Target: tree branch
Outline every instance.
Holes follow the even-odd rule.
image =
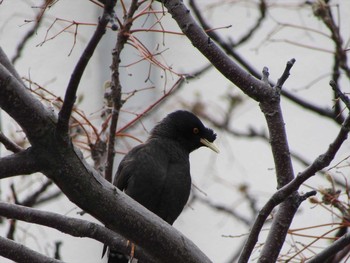
[[[288,78],[290,74],[290,71],[293,66],[295,62],[295,60],[294,58],[289,61],[288,61],[285,69],[282,75],[278,80],[275,86],[277,89],[282,90],[282,87],[284,83]]]
[[[239,40],[226,46],[227,48],[231,49],[238,46],[242,44],[251,38],[255,32],[259,29],[263,21],[266,17],[267,6],[265,0],[260,0],[260,1],[259,7],[260,15],[256,22],[251,28],[250,30],[247,30],[246,34],[242,36]],[[193,10],[196,17],[203,28],[205,30],[206,30],[208,35],[216,41],[219,37],[220,38],[218,34],[211,28],[202,15],[199,9],[195,0],[190,0],[189,5],[192,9]]]
[[[112,176],[113,168],[115,153],[115,143],[116,131],[119,117],[119,113],[122,106],[121,97],[122,86],[121,85],[119,75],[119,66],[121,62],[121,54],[125,44],[129,38],[130,32],[131,27],[133,22],[133,16],[138,8],[139,6],[137,0],[132,0],[127,14],[125,14],[124,23],[121,28],[118,34],[117,41],[115,47],[113,51],[113,59],[111,67],[112,72],[111,81],[111,85],[113,104],[113,109],[110,124],[108,143],[107,152],[107,161],[105,173],[105,179],[110,182],[112,182]]]
[[[4,66],[11,74],[13,76],[24,86],[24,85],[20,76],[14,68],[12,64],[0,46],[0,64]]]
[[[162,0],[162,2],[165,6],[182,31],[196,48],[208,59],[219,72],[229,80],[240,88],[242,91],[255,100],[259,101],[265,98],[271,97],[272,90],[267,88],[265,84],[259,80],[254,78],[230,59],[210,38],[196,22],[191,15],[187,8],[181,0]]]
[[[340,33],[340,29],[336,22],[335,23],[334,17],[332,13],[331,6],[327,3],[320,2],[316,4],[315,3],[314,14],[315,16],[321,19],[326,26],[330,31],[331,35],[331,39],[332,39],[335,45],[335,55],[339,63],[339,65],[344,71],[347,77],[350,79],[350,68],[348,64],[347,53],[345,49],[342,47],[345,47],[344,42]]]
[[[227,54],[233,58],[245,69],[251,74],[258,79],[262,79],[262,74],[251,65],[241,56],[235,51],[230,41],[226,41],[215,31],[208,31],[207,33],[209,37],[219,45]],[[320,107],[301,98],[285,89],[280,93],[284,96],[293,102],[302,107],[322,116],[324,116],[333,120],[340,124],[345,120],[331,109]],[[193,0],[189,1],[193,9],[195,14],[201,25],[205,30],[211,29],[211,27],[204,19],[201,15]],[[265,1],[260,2],[261,19],[265,16],[264,12],[265,5]],[[271,81],[270,85],[275,87],[275,83]]]
[[[96,29],[93,35],[75,67],[66,90],[65,96],[62,107],[59,113],[57,125],[57,131],[63,136],[64,136],[66,141],[68,141],[69,120],[71,115],[76,98],[76,93],[82,76],[89,61],[102,37],[105,33],[106,28],[107,24],[111,21],[114,13],[113,9],[116,3],[116,0],[112,1],[106,1],[106,2],[103,14],[99,21]]]
[[[270,214],[274,207],[278,205],[301,186],[306,180],[313,176],[317,172],[328,166],[333,159],[343,143],[347,138],[350,127],[350,117],[349,115],[340,130],[337,136],[328,149],[325,153],[316,158],[312,164],[301,173],[292,181],[280,189],[275,193],[273,195],[260,211],[258,216],[254,223],[247,241],[241,255],[239,262],[248,262],[250,256],[253,250],[258,239],[259,234],[267,218]]]
[[[37,33],[38,29],[42,23],[45,12],[49,6],[53,3],[50,1],[43,1],[42,6],[39,8],[40,12],[39,11],[35,18],[34,23],[31,28],[30,28],[22,39],[17,46],[15,56],[11,59],[12,64],[15,64],[16,62],[21,56],[25,46],[28,42],[32,36],[33,36]]]
[[[345,105],[348,109],[349,111],[350,109],[350,100],[339,88],[337,84],[334,80],[331,80],[330,83],[329,83],[335,93],[336,97],[341,99]]]
[[[346,247],[350,244],[350,233],[347,233],[340,238],[330,245],[325,249],[321,252],[311,259],[306,262],[308,263],[316,263],[327,262],[327,259],[335,255],[340,251]]]
[[[0,64],[0,107],[8,113],[22,128],[31,144],[41,141],[50,133],[49,129],[56,120],[54,114],[46,109],[25,87],[20,79],[17,78],[18,74],[14,74],[7,69],[6,66],[11,67],[11,64],[6,64]],[[1,63],[5,60],[1,60],[0,63]],[[0,50],[0,56],[1,54],[1,48]]]
[[[107,228],[95,223],[84,220],[68,217],[55,213],[42,211],[20,205],[9,204],[4,202],[0,202],[0,215],[5,217],[41,225],[59,230],[64,233],[77,237],[86,237],[97,240],[121,252],[128,254],[130,253],[130,248],[126,239]],[[144,259],[149,259],[153,261],[152,257],[140,248],[137,248],[135,251],[137,258]],[[3,251],[0,249],[0,255],[3,255]]]
[[[17,203],[23,206],[32,207],[36,205],[38,200],[40,197],[53,183],[51,180],[47,179],[46,180],[46,181],[42,183],[38,189],[34,191],[22,201],[20,201]]]
[[[43,255],[11,240],[0,236],[0,244],[1,248],[0,253],[3,256],[16,262],[26,262],[47,263],[63,263],[63,262]]]
[[[198,201],[207,205],[209,208],[217,210],[219,212],[223,212],[231,216],[236,219],[236,220],[249,227],[251,225],[252,221],[245,216],[242,215],[232,208],[225,207],[224,205],[216,204],[205,198],[204,198],[197,194],[193,194],[192,201],[192,202],[197,201]]]
[[[290,155],[287,137],[282,112],[280,105],[280,94],[282,86],[281,86],[289,75],[289,71],[294,62],[292,59],[291,62],[288,62],[285,70],[279,81],[280,82],[279,86],[272,88],[275,92],[274,96],[267,100],[261,101],[259,106],[264,114],[267,124],[269,132],[269,139],[273,156],[276,171],[277,187],[279,189],[294,179],[294,173]],[[275,262],[282,247],[290,225],[300,204],[299,201],[298,195],[295,191],[282,203],[274,219],[264,246],[260,255],[259,262]]]
[[[0,158],[0,179],[6,178],[19,175],[26,175],[34,173],[40,171],[40,166],[36,161],[31,148],[28,149],[24,151]]]
[[[13,152],[13,153],[17,153],[24,150],[24,149],[13,142],[8,138],[0,131],[0,142],[4,145],[6,149]]]

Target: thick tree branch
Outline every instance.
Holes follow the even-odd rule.
[[[226,78],[239,87],[242,91],[255,100],[259,101],[272,96],[273,91],[267,88],[264,82],[254,78],[230,59],[210,38],[196,22],[182,1],[178,0],[163,0],[161,1],[178,24],[182,31],[196,48],[212,63],[214,67],[218,69]]]
[[[344,235],[329,246],[321,252],[311,259],[306,262],[309,263],[319,263],[326,262],[328,261],[326,260],[335,255],[340,251],[346,247],[349,246],[350,242],[350,233],[347,233]]]
[[[4,145],[6,149],[13,152],[13,153],[17,153],[24,150],[24,149],[13,142],[8,138],[0,131],[0,142]]]
[[[11,240],[0,236],[0,245],[1,247],[0,254],[5,257],[14,261],[15,262],[26,262],[47,263],[63,263],[63,262],[43,255],[26,247]]]
[[[130,253],[130,248],[126,239],[112,231],[98,224],[83,220],[60,215],[56,213],[42,211],[20,205],[9,204],[4,202],[0,202],[0,215],[9,218],[37,224],[56,229],[64,233],[77,237],[86,237],[97,240],[121,252],[128,254]],[[135,251],[137,258],[144,259],[153,259],[150,255],[146,254],[142,249],[138,248]],[[0,249],[0,256],[4,252]]]
[[[52,112],[48,111],[44,107],[24,86],[20,80],[14,76],[19,74],[13,74],[2,64],[0,64],[0,107],[8,113],[22,128],[31,144],[41,141],[50,133],[49,129],[56,120],[56,119]]]
[[[0,158],[0,179],[6,178],[19,175],[27,175],[40,171],[41,167],[40,166],[36,161],[34,156],[33,155],[32,149],[28,148],[30,149],[24,150],[24,151],[7,156]]]
[[[114,11],[113,9],[116,3],[116,0],[112,1],[106,1],[106,2],[103,14],[99,21],[96,29],[93,35],[84,51],[79,60],[72,74],[66,91],[64,101],[61,110],[60,109],[57,125],[57,131],[62,135],[66,137],[65,139],[68,140],[69,121],[73,108],[76,98],[76,93],[81,79],[87,65],[103,35],[105,34],[106,27],[113,17]]]
[[[20,83],[24,85],[20,76],[14,68],[12,64],[0,46],[0,64],[4,66]]]

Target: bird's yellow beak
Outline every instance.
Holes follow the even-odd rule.
[[[207,140],[208,139],[201,138],[200,141],[204,146],[206,146],[215,152],[218,153],[220,152],[219,148],[213,143]]]

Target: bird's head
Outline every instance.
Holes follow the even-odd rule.
[[[151,137],[165,137],[176,141],[181,144],[184,148],[191,152],[202,146],[205,146],[209,148],[218,153],[220,151],[214,143],[213,143],[216,138],[216,135],[212,129],[205,127],[198,117],[191,112],[182,110],[178,110],[169,114],[160,122],[155,126],[151,132]]]

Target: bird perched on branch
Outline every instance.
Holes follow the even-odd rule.
[[[191,183],[189,155],[190,153],[202,146],[206,146],[218,153],[219,151],[213,142],[216,138],[216,134],[210,129],[205,127],[198,117],[188,111],[179,110],[169,114],[153,128],[146,142],[134,148],[124,157],[119,166],[115,176],[113,184],[135,200],[170,224],[172,225],[182,211],[190,195]],[[109,263],[124,262],[128,262],[127,256],[111,251],[109,253]]]

